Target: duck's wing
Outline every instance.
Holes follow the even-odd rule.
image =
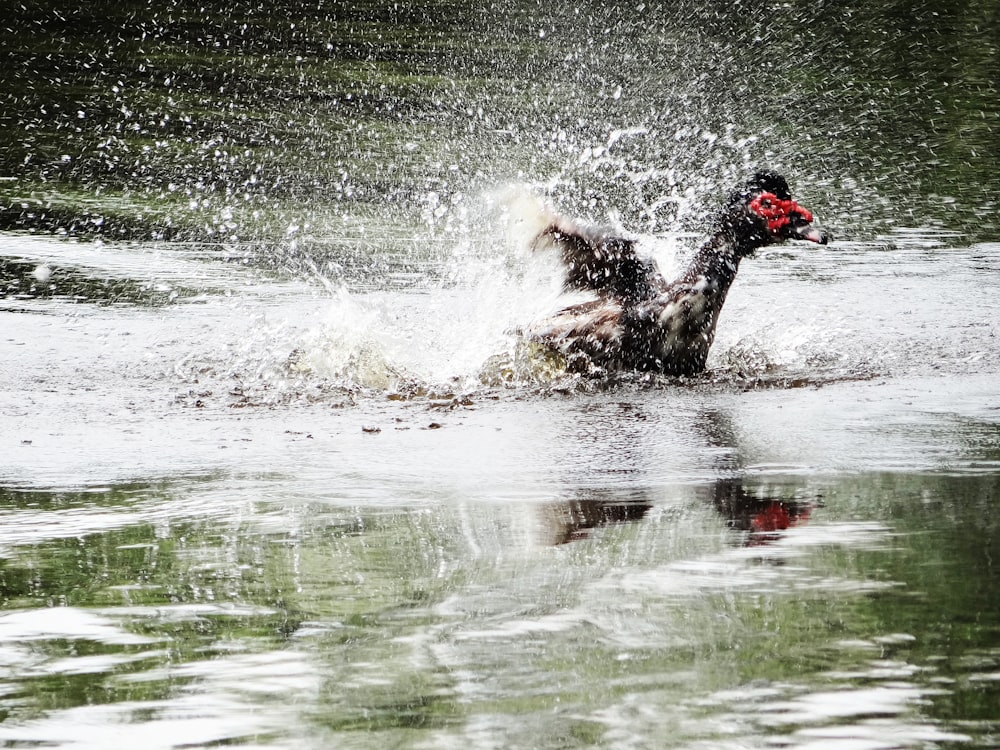
[[[621,320],[623,312],[620,304],[603,300],[594,300],[569,307],[536,324],[529,334],[533,340],[545,343],[567,354],[583,352],[596,361],[618,350],[622,334]]]
[[[657,296],[668,287],[651,258],[642,258],[637,254],[634,240],[618,236],[610,229],[587,225],[562,217],[556,217],[536,238],[533,245],[535,249],[551,247],[557,250],[566,269],[565,287],[572,290],[593,291],[603,297],[630,304]]]

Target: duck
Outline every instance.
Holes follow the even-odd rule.
[[[732,192],[715,217],[712,229],[679,277],[667,282],[653,259],[637,252],[637,240],[616,230],[552,213],[531,244],[535,252],[557,251],[565,273],[563,290],[591,292],[594,299],[565,307],[527,328],[528,340],[564,358],[568,370],[590,374],[644,372],[683,377],[696,375],[704,371],[719,317],[742,260],[765,246],[788,240],[801,240],[826,245],[830,235],[813,224],[813,213],[793,200],[787,180],[773,171],[755,173],[746,183]]]

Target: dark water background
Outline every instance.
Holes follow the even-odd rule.
[[[160,6],[100,1],[79,6],[35,1],[8,15],[3,26],[2,141],[6,224],[70,232],[203,238],[280,239],[291,221],[326,236],[347,213],[392,211],[396,220],[429,211],[442,229],[461,198],[512,179],[547,184],[571,209],[601,217],[614,208],[628,224],[663,232],[698,217],[681,198],[693,190],[695,208],[714,200],[750,167],[765,164],[786,172],[840,236],[869,237],[896,226],[938,226],[992,239],[996,228],[998,10],[994,3],[688,3],[635,5],[514,3],[501,6],[454,3],[164,3]]]
[[[278,747],[939,748],[1000,746],[1000,633],[996,507],[1000,490],[1000,240],[998,236],[1000,8],[996,3],[504,3],[23,2],[0,17],[0,654],[0,743],[13,747]],[[718,199],[760,164],[780,170],[837,240],[829,249],[782,245],[745,264],[723,315],[708,375],[686,382],[586,382],[489,364],[515,353],[510,333],[555,299],[548,268],[525,254],[518,227],[533,193],[569,212],[639,231],[666,267],[675,269]]]

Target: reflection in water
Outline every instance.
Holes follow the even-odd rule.
[[[745,487],[741,479],[723,479],[715,483],[713,496],[714,506],[727,520],[727,525],[737,531],[748,532],[743,541],[748,546],[766,544],[780,537],[781,533],[791,527],[806,523],[819,503],[815,500],[788,499],[777,496],[762,496]]]
[[[654,505],[643,497],[646,493],[638,490],[626,494],[638,496],[633,499],[610,492],[593,491],[587,495],[563,502],[544,505],[540,513],[540,518],[543,529],[543,544],[559,545],[587,538],[592,530],[613,524],[641,520]]]
[[[846,740],[853,747],[927,747],[926,743],[984,739],[996,730],[995,578],[989,573],[997,538],[991,514],[999,488],[993,477],[864,475],[823,481],[759,482],[753,477],[665,488],[593,490],[549,506],[485,500],[357,505],[265,500],[234,504],[234,494],[208,501],[225,481],[135,484],[90,493],[6,492],[12,526],[27,525],[34,513],[35,534],[9,534],[0,565],[0,661],[6,670],[0,742],[102,747],[122,735],[138,746],[250,743],[254,746],[565,747],[568,735],[600,747],[647,746],[650,737],[670,737],[667,747],[724,747],[735,732],[752,747]],[[765,515],[802,523],[813,504],[795,499],[823,494],[824,514],[773,546],[748,552],[732,542],[755,537],[753,519]],[[548,547],[532,543],[522,519],[541,513]],[[275,477],[241,491],[263,499],[286,485]],[[871,510],[871,498],[888,498],[889,507]],[[759,565],[761,558],[795,564]]]
[[[594,529],[643,519],[656,504],[662,494],[649,484],[655,468],[666,459],[653,435],[664,426],[652,412],[655,402],[594,402],[562,425],[560,443],[567,446],[558,476],[557,483],[570,486],[583,479],[592,481],[625,480],[621,488],[584,486],[561,502],[546,505],[539,514],[544,543],[556,545],[587,538]],[[748,547],[774,542],[787,529],[807,522],[819,501],[796,498],[794,487],[783,486],[780,492],[748,482],[744,476],[726,476],[712,481],[709,493],[713,506],[730,528],[741,533],[740,541]],[[698,409],[688,420],[691,430],[684,439],[709,451],[711,463],[720,474],[730,474],[740,463],[740,433],[733,427],[731,415],[720,409]],[[679,416],[675,414],[671,420],[677,423]]]
[[[774,494],[761,494],[763,488],[747,486],[743,478],[725,478],[713,483],[710,492],[715,510],[723,517],[728,527],[740,533],[741,543],[747,546],[758,546],[775,541],[788,529],[808,522],[812,512],[820,503],[815,499],[806,500]],[[633,489],[616,493],[611,490],[591,490],[572,499],[557,503],[546,504],[539,513],[543,543],[557,545],[588,538],[593,530],[611,525],[642,520],[655,505],[654,493],[648,490]]]

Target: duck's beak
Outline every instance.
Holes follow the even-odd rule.
[[[830,239],[828,233],[816,227],[811,223],[799,217],[798,221],[793,221],[785,227],[784,234],[786,238],[810,241],[818,244],[827,245]]]

